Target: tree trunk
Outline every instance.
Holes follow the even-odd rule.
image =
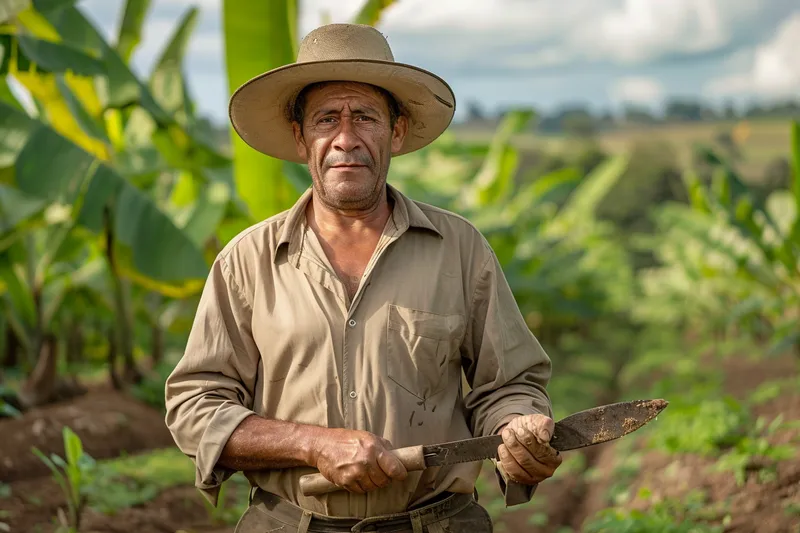
[[[163,333],[162,329],[156,320],[151,327],[151,339],[152,347],[151,345],[152,365],[155,369],[163,360],[164,346]]]
[[[107,206],[104,210],[106,229],[106,254],[110,269],[114,291],[114,297],[118,331],[119,349],[122,354],[124,367],[122,379],[127,383],[140,383],[142,376],[135,363],[133,349],[133,320],[127,287],[119,272],[114,248],[115,244],[114,226],[111,208]]]
[[[38,359],[32,373],[20,387],[18,397],[23,408],[27,409],[48,403],[54,399],[56,390],[58,344],[54,335],[50,334],[44,336]]]
[[[5,348],[5,354],[2,366],[4,368],[13,368],[20,364],[19,354],[21,347],[20,343],[12,327],[6,324],[5,333],[6,337]]]
[[[112,386],[116,390],[122,390],[122,382],[116,370],[117,348],[117,339],[115,330],[113,326],[109,326],[108,333],[108,354],[109,376]]]
[[[67,345],[67,362],[71,365],[79,363],[83,360],[83,352],[84,342],[83,331],[79,321],[73,320],[68,336]]]

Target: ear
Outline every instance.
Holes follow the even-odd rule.
[[[306,160],[308,159],[308,151],[299,125],[297,122],[293,122],[292,125],[294,138],[296,145],[297,154],[301,159]]]
[[[391,142],[392,153],[395,154],[402,148],[404,140],[407,134],[409,124],[406,116],[400,116],[396,121],[392,133],[392,144]]]

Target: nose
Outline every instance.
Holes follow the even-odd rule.
[[[362,146],[361,140],[356,134],[355,128],[351,117],[342,117],[338,132],[332,143],[332,148],[346,152],[350,152]]]

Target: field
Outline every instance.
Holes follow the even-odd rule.
[[[790,148],[790,136],[784,120],[768,119],[752,119],[737,121],[707,121],[691,123],[667,123],[635,127],[622,127],[596,133],[590,139],[595,142],[605,151],[612,153],[622,153],[638,142],[645,141],[657,143],[662,142],[675,147],[678,155],[678,163],[681,168],[687,168],[692,162],[692,147],[699,143],[720,147],[720,135],[728,135],[738,150],[740,161],[739,169],[748,182],[755,183],[761,180],[768,166],[780,158],[785,158]],[[534,150],[544,150],[551,153],[557,153],[572,150],[577,139],[564,135],[548,135],[522,131],[513,138],[513,144],[523,152]],[[465,142],[475,142],[486,141],[493,132],[491,126],[484,127],[466,124],[455,126],[452,130],[458,139]]]

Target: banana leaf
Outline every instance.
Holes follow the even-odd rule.
[[[367,0],[362,7],[356,16],[354,22],[357,24],[376,25],[379,21],[382,14],[383,10],[395,3],[396,0]]]
[[[129,63],[135,49],[140,44],[142,33],[142,29],[152,0],[127,0],[123,14],[122,22],[119,26],[119,31],[116,43],[116,51],[124,62]]]
[[[16,38],[19,45],[28,58],[47,71],[53,73],[63,73],[69,70],[77,75],[90,76],[103,75],[105,70],[102,62],[84,53],[80,50],[66,44],[51,42],[24,35],[18,35]]]
[[[125,246],[130,261],[126,273],[151,287],[169,294],[192,294],[202,287],[208,268],[201,249],[158,208],[150,197],[137,189],[116,172],[49,128],[23,115],[12,107],[0,103],[0,139],[12,134],[26,142],[16,157],[17,185],[23,193],[36,197],[71,205],[80,199],[81,205],[78,221],[82,226],[94,232],[102,231],[103,209],[111,202],[116,208],[116,234],[119,242]],[[16,125],[14,129],[7,128],[7,123]]]
[[[518,152],[511,144],[511,139],[513,135],[519,132],[526,126],[533,116],[533,111],[520,110],[508,113],[503,119],[492,138],[489,151],[471,187],[466,188],[462,198],[464,206],[470,208],[475,208],[503,201],[511,194],[518,165]]]
[[[627,165],[629,158],[628,154],[619,154],[612,157],[602,163],[581,181],[554,218],[548,224],[547,233],[554,235],[567,235],[576,225],[582,221],[594,220],[594,215],[599,204],[612,188],[622,175]]]
[[[228,88],[231,95],[244,82],[268,70],[293,62],[295,45],[292,41],[297,30],[290,25],[290,20],[296,19],[296,2],[288,0],[274,0],[267,2],[253,2],[249,0],[223,0],[223,21]],[[291,206],[299,194],[283,173],[283,162],[260,153],[250,148],[231,128],[234,156],[234,178],[238,195],[246,203],[252,222],[265,219]]]
[[[16,229],[20,223],[29,218],[42,211],[46,204],[45,200],[27,195],[12,187],[0,184],[0,235],[10,232]]]
[[[197,22],[198,9],[194,6],[186,12],[176,27],[175,31],[162,52],[150,77],[150,87],[157,102],[170,114],[177,117],[179,122],[185,124],[188,113],[186,107],[188,103],[184,99],[187,89],[182,69],[182,64],[190,36]]]

